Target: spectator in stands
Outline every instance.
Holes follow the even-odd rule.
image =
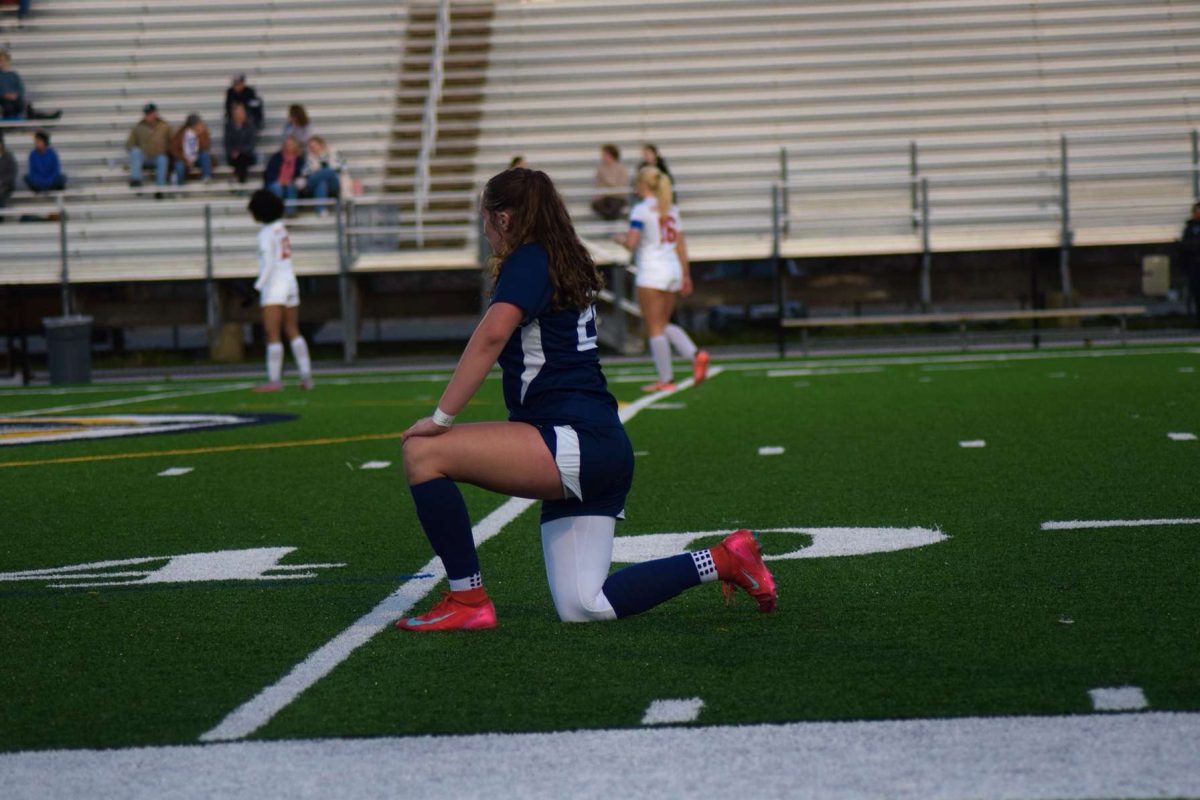
[[[50,145],[50,138],[47,132],[39,130],[34,133],[34,149],[30,152],[25,183],[32,192],[37,193],[52,191],[60,191],[65,188],[66,178],[63,174],[57,153]]]
[[[239,74],[233,77],[231,86],[227,89],[225,101],[225,116],[226,120],[232,119],[234,107],[239,104],[243,105],[247,114],[254,122],[256,129],[261,130],[264,117],[264,106],[262,101],[258,96],[254,88],[247,85],[245,74]]]
[[[19,120],[24,118],[26,109],[24,84],[19,74],[11,68],[11,55],[6,49],[0,49],[0,118],[7,120]]]
[[[309,117],[304,107],[298,104],[293,104],[289,108],[287,121],[282,130],[282,139],[295,138],[302,147],[307,145],[308,140],[312,134]]]
[[[1194,309],[1198,325],[1200,325],[1200,202],[1196,202],[1192,210],[1192,216],[1185,224],[1180,241],[1180,259],[1181,265],[1188,279],[1188,288],[1189,302]]]
[[[132,129],[126,143],[129,152],[130,164],[130,186],[137,187],[142,186],[143,166],[146,161],[153,162],[155,170],[155,181],[157,185],[166,185],[168,176],[171,135],[170,126],[160,118],[156,105],[148,102],[143,108],[143,118]]]
[[[246,106],[241,103],[235,103],[225,124],[224,139],[225,154],[227,161],[233,169],[238,183],[247,182],[248,171],[257,161],[256,149],[259,127],[249,116]]]
[[[183,126],[175,131],[171,139],[170,155],[174,161],[176,185],[184,185],[189,175],[200,175],[206,184],[211,180],[212,175],[211,136],[206,125],[198,114],[193,113],[188,116]]]
[[[18,5],[18,19],[23,20],[28,16],[31,5],[31,0],[19,0]]]
[[[329,213],[328,198],[339,196],[342,184],[345,179],[346,163],[341,154],[327,145],[321,136],[311,136],[307,146],[307,157],[302,175],[298,182],[303,196],[313,198],[319,202],[316,207],[318,216],[324,216]]]
[[[298,196],[297,180],[303,175],[306,167],[304,148],[295,137],[288,137],[284,141],[280,151],[274,154],[267,163],[264,173],[264,187],[285,201],[285,208],[288,216],[294,216],[296,212],[295,202]]]
[[[6,207],[9,199],[15,189],[17,174],[17,168],[16,161],[11,152],[6,149],[2,130],[0,133],[0,210]],[[0,223],[4,223],[5,217],[0,215]]]
[[[56,119],[61,117],[62,111],[42,112],[35,110],[32,104],[27,101],[25,87],[20,75],[11,68],[11,53],[6,49],[0,48],[0,119],[7,120],[36,119]]]
[[[673,186],[675,182],[673,176],[669,169],[665,160],[661,155],[656,145],[649,143],[645,143],[642,147],[642,160],[638,167],[638,173],[644,166],[652,166],[656,168],[671,181]]]
[[[620,152],[616,145],[606,144],[600,148],[600,164],[595,174],[594,186],[598,191],[591,204],[593,211],[601,218],[607,220],[615,220],[623,216],[627,201],[625,194],[628,188],[630,178],[628,169],[620,163]]]
[[[517,154],[510,160],[509,169],[514,169],[518,168],[523,169],[528,169],[529,167],[528,163],[523,155]]]

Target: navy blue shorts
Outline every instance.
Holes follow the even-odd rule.
[[[555,459],[563,485],[565,500],[542,501],[541,523],[561,518],[576,516],[604,516],[623,518],[626,499],[632,484],[634,461],[632,447],[623,427],[590,427],[534,423]]]

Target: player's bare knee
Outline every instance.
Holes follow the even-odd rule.
[[[404,467],[406,475],[410,484],[420,483],[437,477],[433,468],[435,453],[435,443],[428,437],[414,436],[406,440],[402,445]]]

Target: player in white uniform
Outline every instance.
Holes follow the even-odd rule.
[[[313,387],[310,356],[307,345],[299,330],[299,291],[291,260],[291,248],[288,232],[282,221],[285,205],[274,193],[264,189],[255,192],[247,206],[254,219],[263,225],[258,235],[259,274],[254,286],[260,293],[263,325],[267,341],[266,354],[268,381],[254,388],[255,392],[275,392],[283,389],[281,381],[284,357],[281,330],[287,334],[291,350],[300,372],[300,389],[307,390]]]
[[[631,211],[630,231],[617,240],[636,255],[637,274],[636,278],[637,296],[658,377],[657,382],[642,387],[645,392],[674,389],[671,348],[693,363],[694,382],[698,385],[705,379],[709,360],[708,351],[700,350],[681,327],[670,322],[677,296],[687,297],[693,290],[684,236],[678,208],[672,202],[672,185],[669,177],[653,166],[644,166],[637,172],[636,191],[641,200]]]

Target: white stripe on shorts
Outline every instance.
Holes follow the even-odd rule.
[[[566,499],[572,499],[583,500],[580,478],[580,470],[581,456],[578,435],[570,426],[555,426],[556,442],[555,460],[558,468]]]

